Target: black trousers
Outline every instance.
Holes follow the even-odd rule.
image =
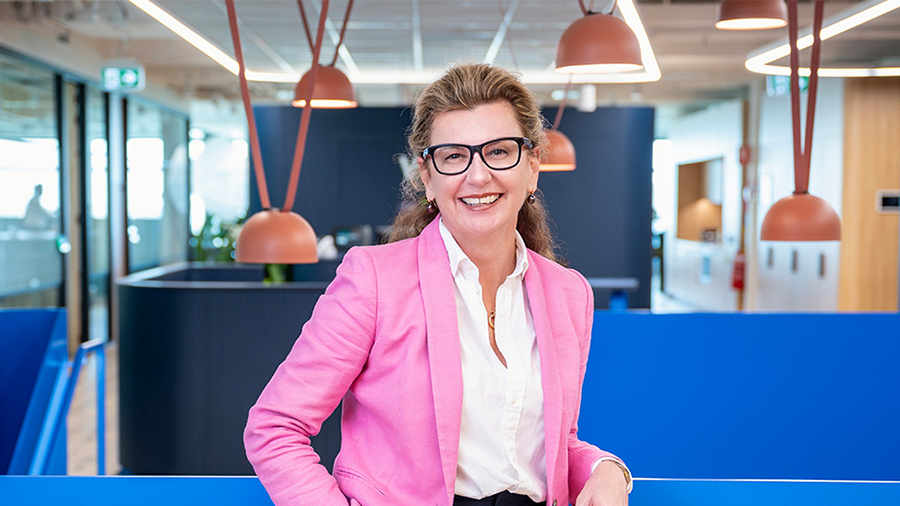
[[[454,506],[546,506],[546,502],[539,503],[535,502],[525,495],[513,494],[507,491],[504,491],[497,494],[480,499],[473,499],[456,495],[454,499]]]

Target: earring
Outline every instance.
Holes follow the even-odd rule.
[[[431,213],[435,212],[436,208],[436,206],[434,200],[429,200],[427,201],[426,210],[427,212]]]
[[[533,204],[536,202],[536,198],[534,192],[530,192],[526,199],[526,200],[528,204]]]

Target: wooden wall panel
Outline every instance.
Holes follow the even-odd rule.
[[[898,214],[877,214],[875,202],[876,191],[880,189],[897,189],[900,185],[900,78],[845,79],[844,115],[845,125],[841,262],[840,276],[839,309],[843,311],[898,311]]]

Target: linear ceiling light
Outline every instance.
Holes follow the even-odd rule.
[[[188,42],[218,63],[237,76],[239,70],[239,65],[237,61],[201,36],[192,30],[149,0],[130,0],[130,2]]]
[[[239,65],[236,60],[197,33],[170,14],[159,7],[150,0],[128,0],[134,5],[139,8],[153,18],[235,75],[239,73]],[[258,72],[246,70],[246,79],[252,81],[295,83],[301,78],[300,74],[292,73]]]
[[[820,34],[822,40],[826,40],[892,11],[900,7],[900,0],[868,0],[849,8],[826,20]],[[754,72],[764,74],[790,76],[790,66],[771,65],[771,63],[790,54],[789,43],[780,41],[764,47],[752,53],[745,63],[747,69]],[[818,73],[819,77],[863,77],[900,76],[900,67],[869,67],[867,68],[819,68]],[[798,50],[802,50],[811,46],[813,42],[812,29],[807,29],[797,43]],[[803,67],[798,70],[802,76],[810,76],[809,67]]]
[[[661,77],[661,72],[647,34],[633,0],[619,0],[617,6],[624,20],[634,32],[640,46],[643,69],[639,71],[604,75],[601,79],[596,79],[592,82],[601,83],[630,82],[630,83],[658,81]]]

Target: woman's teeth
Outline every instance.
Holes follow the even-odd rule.
[[[461,200],[466,204],[470,206],[491,204],[496,201],[500,196],[496,194],[479,198],[462,198]]]

